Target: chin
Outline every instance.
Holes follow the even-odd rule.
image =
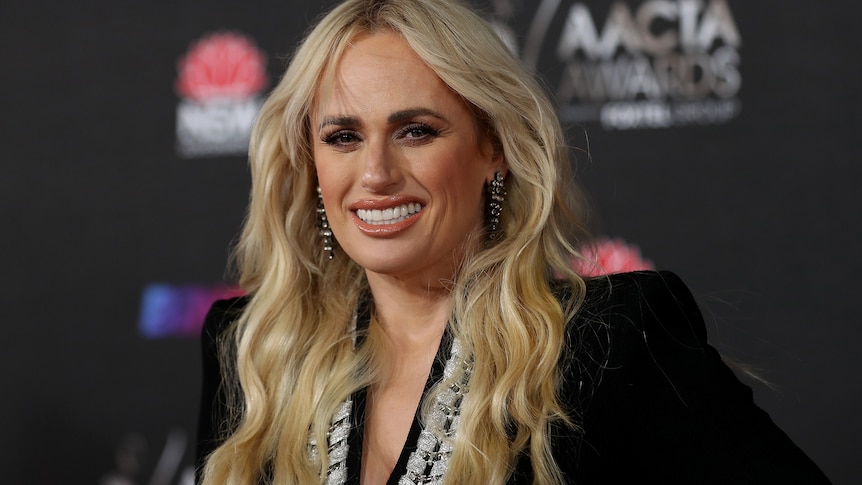
[[[384,256],[380,255],[361,255],[352,259],[368,273],[408,280],[420,279],[436,285],[441,280],[449,280],[453,278],[454,266],[439,263],[435,264],[428,257],[428,252],[417,252],[404,253],[394,256],[390,254]]]
[[[404,256],[392,258],[391,256],[386,258],[372,257],[367,256],[358,258],[354,258],[354,261],[367,271],[393,276],[404,273],[411,273],[420,269],[416,263],[421,256],[417,255],[413,257]]]

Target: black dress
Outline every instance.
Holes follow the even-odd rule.
[[[562,396],[581,432],[557,425],[552,428],[552,448],[557,462],[569,482],[582,485],[609,484],[829,484],[819,468],[753,403],[751,389],[741,383],[724,363],[716,350],[707,345],[704,321],[689,291],[676,275],[666,272],[634,272],[587,280],[587,297],[574,322],[567,327],[567,349],[561,361],[563,372]],[[220,392],[221,379],[215,344],[216,337],[241,311],[245,301],[241,298],[216,302],[207,317],[202,336],[204,381],[198,437],[198,467],[219,442],[218,424],[224,412]],[[348,461],[349,483],[358,484],[364,409],[364,391],[354,396]],[[416,417],[389,484],[396,484],[405,470],[407,458],[415,448],[421,425]],[[509,484],[532,484],[530,460],[525,453],[519,459]],[[425,389],[441,378],[443,358],[437,358]],[[561,299],[569,298],[565,286],[555,290]],[[441,355],[448,351],[445,342],[441,346]]]

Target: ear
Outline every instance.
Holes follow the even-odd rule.
[[[486,158],[487,166],[486,177],[486,183],[490,183],[494,178],[496,173],[501,172],[505,178],[508,173],[508,168],[503,151],[502,145],[497,141],[491,141],[490,143],[489,158]]]
[[[508,174],[508,167],[502,154],[498,157],[492,159],[490,164],[489,164],[485,179],[487,184],[490,184],[495,177],[498,172],[503,174],[504,179]]]
[[[481,152],[485,164],[486,172],[485,180],[488,184],[494,179],[497,172],[501,172],[505,178],[508,172],[508,168],[502,143],[499,135],[493,127],[488,115],[474,107],[475,120],[477,124],[476,129]]]

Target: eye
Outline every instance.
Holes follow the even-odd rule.
[[[433,138],[439,135],[439,131],[429,125],[422,123],[412,123],[405,126],[399,131],[398,136],[412,142],[429,141]]]
[[[348,147],[360,141],[358,134],[350,130],[339,130],[329,134],[324,134],[322,140],[325,144],[336,147]]]

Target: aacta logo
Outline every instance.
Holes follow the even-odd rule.
[[[695,124],[718,124],[727,122],[740,113],[741,105],[737,95],[741,87],[740,56],[741,37],[726,0],[650,0],[637,3],[613,2],[603,23],[599,23],[585,2],[577,2],[564,9],[558,0],[542,0],[531,24],[521,57],[528,67],[542,69],[550,61],[561,118],[567,122],[599,122],[607,129],[657,128]]]
[[[228,31],[207,35],[193,44],[187,53],[178,63],[178,77],[175,88],[178,95],[182,98],[177,108],[177,152],[184,157],[197,157],[227,155],[241,155],[247,152],[250,129],[262,103],[261,92],[267,87],[266,57],[249,38]]]

